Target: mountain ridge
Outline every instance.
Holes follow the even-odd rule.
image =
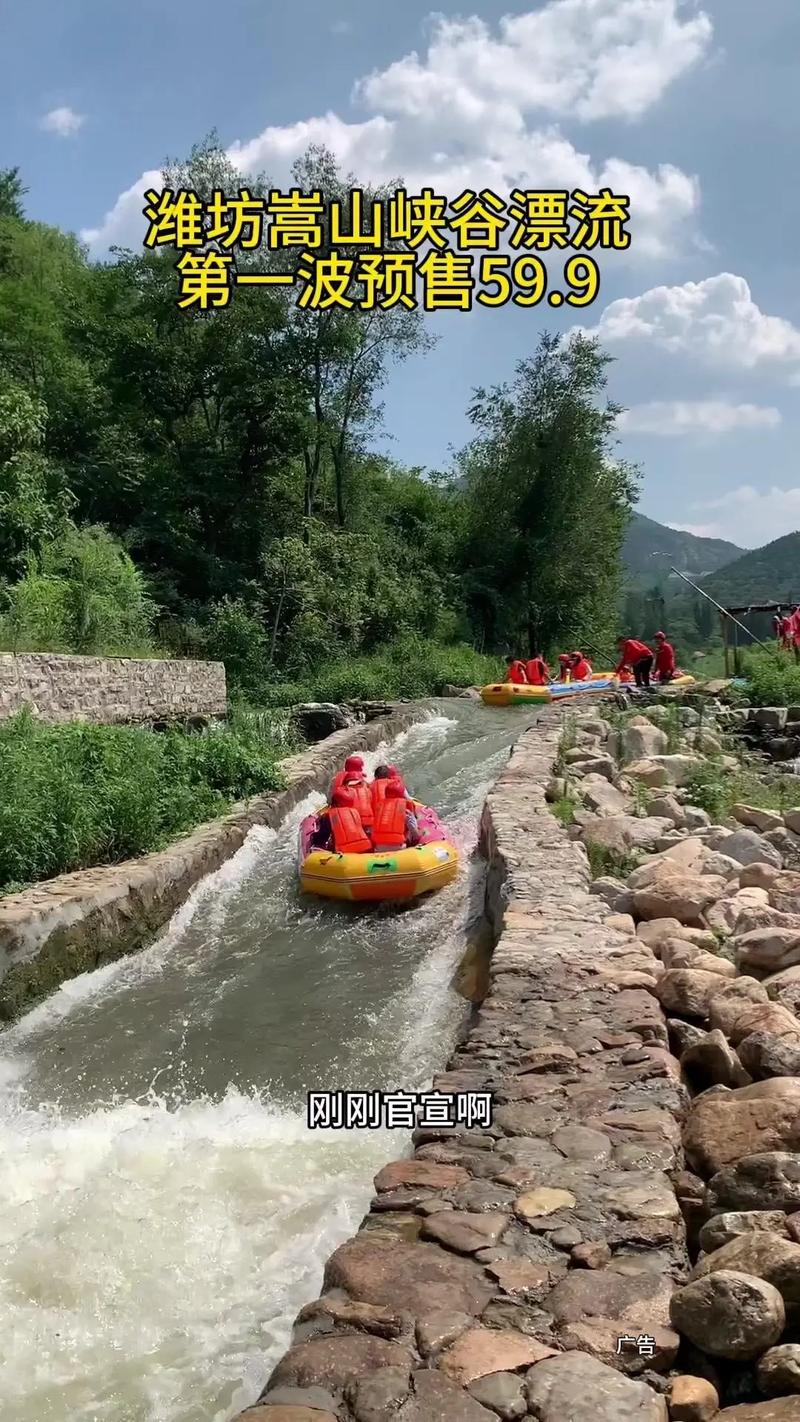
[[[622,557],[629,587],[643,589],[665,584],[675,589],[681,582],[670,570],[671,565],[691,577],[694,581],[716,574],[719,569],[741,558],[747,551],[725,540],[700,537],[684,530],[674,529],[635,511],[627,530],[622,552]]]

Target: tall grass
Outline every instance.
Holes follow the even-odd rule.
[[[76,869],[115,862],[156,849],[203,820],[224,812],[233,801],[278,788],[282,783],[274,742],[263,725],[241,713],[238,726],[214,726],[198,734],[175,728],[161,734],[142,728],[92,726],[76,723],[46,727],[24,713],[0,725],[0,892]]]
[[[744,657],[744,671],[748,682],[747,691],[750,704],[756,706],[775,706],[800,705],[800,664],[795,661],[792,655],[777,647],[750,650]]]
[[[320,667],[315,674],[301,681],[266,683],[251,693],[251,699],[267,706],[288,706],[305,701],[389,700],[439,695],[447,683],[462,687],[473,685],[481,686],[497,678],[501,670],[497,659],[484,656],[467,645],[441,645],[423,638],[409,635],[398,639],[371,656],[333,662]]]

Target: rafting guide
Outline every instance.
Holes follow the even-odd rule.
[[[294,188],[256,197],[245,187],[234,196],[215,189],[206,202],[193,189],[147,189],[143,214],[149,223],[143,243],[148,250],[172,247],[178,252],[179,308],[205,310],[228,307],[234,287],[296,288],[296,306],[306,310],[473,310],[473,306],[588,307],[600,292],[600,272],[591,250],[626,250],[630,245],[630,197],[610,191],[514,189],[506,200],[489,188],[464,190],[452,200],[426,186],[416,195],[401,187],[387,197],[366,198],[363,189],[353,187],[345,201]],[[558,259],[551,276],[541,254]]]

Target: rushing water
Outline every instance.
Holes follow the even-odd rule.
[[[309,1089],[420,1088],[445,1060],[466,1007],[449,986],[479,897],[479,866],[470,860],[482,801],[517,734],[536,717],[454,702],[391,744],[414,794],[436,805],[464,854],[459,881],[411,907],[359,909],[300,899],[294,882],[298,823],[323,797],[310,797],[276,832],[256,828],[236,856],[199,886],[156,944],[142,954],[71,981],[0,1038],[0,1413],[4,1422],[225,1422],[257,1397],[270,1365],[287,1345],[292,1317],[319,1290],[323,1260],[357,1225],[370,1197],[373,1171],[407,1146],[407,1133],[306,1131],[305,1096]]]

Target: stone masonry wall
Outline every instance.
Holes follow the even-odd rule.
[[[28,706],[44,721],[56,723],[78,720],[104,724],[136,723],[187,718],[195,716],[214,717],[225,716],[227,706],[225,670],[223,663],[206,661],[108,658],[43,654],[1,655],[0,660],[0,720],[9,718]]]
[[[487,800],[481,830],[488,863],[488,905],[497,934],[488,995],[435,1087],[445,1092],[493,1091],[495,1121],[489,1130],[417,1130],[411,1155],[378,1172],[372,1205],[356,1236],[341,1244],[326,1264],[322,1296],[299,1313],[291,1347],[274,1369],[258,1403],[241,1415],[241,1422],[488,1422],[532,1416],[543,1422],[667,1422],[666,1379],[680,1342],[669,1321],[669,1296],[688,1271],[684,1226],[670,1174],[679,1165],[680,1125],[687,1102],[654,988],[659,965],[631,925],[589,892],[589,862],[546,807],[544,792],[555,758],[562,715],[553,707],[523,736]]]
[[[287,788],[234,807],[227,815],[202,825],[164,850],[119,864],[65,874],[0,900],[0,1021],[13,1019],[67,980],[148,945],[200,880],[218,868],[239,849],[254,825],[278,826],[287,814],[310,793],[325,786],[348,753],[373,749],[401,733],[426,713],[422,704],[403,708],[387,718],[338,732],[282,764]]]

